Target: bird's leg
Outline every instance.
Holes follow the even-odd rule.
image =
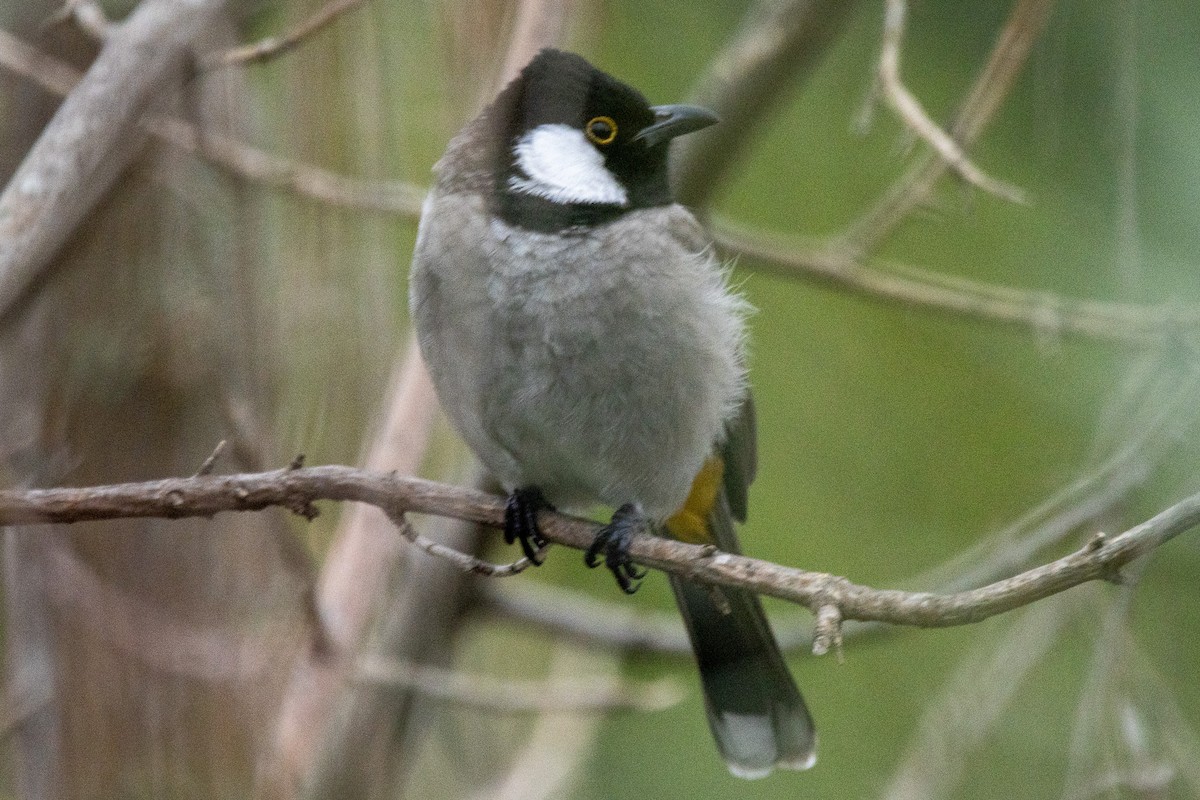
[[[636,592],[646,571],[635,564],[629,554],[629,545],[633,535],[644,530],[648,522],[638,506],[634,504],[625,504],[615,511],[609,524],[600,529],[585,555],[585,564],[592,569],[600,564],[599,556],[603,552],[605,566],[612,572],[620,588],[628,595]]]
[[[519,541],[524,555],[535,565],[541,565],[543,561],[540,551],[547,545],[547,541],[541,533],[538,524],[537,515],[540,510],[554,510],[553,506],[547,501],[538,487],[531,486],[515,489],[507,498],[505,507],[504,528],[504,536],[506,543],[510,544]]]

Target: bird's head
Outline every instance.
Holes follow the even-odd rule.
[[[652,106],[640,92],[592,66],[578,55],[549,49],[541,51],[497,98],[486,113],[494,143],[495,205],[500,215],[513,224],[536,229],[556,230],[573,225],[599,223],[631,210],[671,203],[667,169],[667,145],[674,137],[707,127],[717,121],[715,114],[703,108],[683,105]]]

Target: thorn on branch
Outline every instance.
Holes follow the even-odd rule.
[[[1084,553],[1093,553],[1103,548],[1107,541],[1107,535],[1101,531],[1097,531],[1087,543],[1084,548]]]
[[[302,453],[298,453],[289,464],[287,468],[288,471],[295,471],[303,468],[305,463],[305,455]]]

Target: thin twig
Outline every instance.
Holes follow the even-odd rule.
[[[471,675],[423,664],[404,663],[391,659],[363,657],[357,663],[351,679],[365,685],[412,689],[426,696],[480,709],[505,712],[550,711],[600,711],[626,709],[645,711],[661,710],[676,704],[682,699],[683,691],[677,682],[669,679],[643,683],[633,683],[617,679],[573,680],[519,680],[483,674]]]
[[[1055,0],[1017,0],[985,65],[949,127],[952,140],[965,150],[969,148],[992,120],[1026,62],[1033,45],[1041,34]],[[881,199],[839,238],[848,250],[857,253],[872,252],[913,209],[926,202],[935,184],[947,169],[948,162],[937,154],[931,154],[919,160],[885,192]]]
[[[404,539],[432,556],[448,560],[462,572],[497,578],[514,576],[526,570],[532,563],[527,557],[523,557],[514,562],[506,564],[495,564],[447,546],[418,534],[403,514],[392,516],[393,522]]]
[[[155,137],[185,152],[196,155],[237,177],[294,193],[325,204],[415,219],[419,217],[426,190],[402,181],[382,181],[351,178],[313,165],[282,158],[225,135],[201,131],[197,126],[178,118],[158,116],[143,120],[142,124]],[[66,63],[44,54],[0,29],[0,65],[32,81],[53,94],[65,97],[78,83],[83,75]]]
[[[968,182],[985,191],[1012,202],[1025,203],[1025,195],[1020,189],[990,176],[974,164],[956,141],[933,121],[917,99],[905,86],[900,75],[901,54],[907,9],[907,0],[886,0],[881,53],[878,70],[879,88],[887,102],[908,128],[932,147],[946,163]]]
[[[944,627],[977,622],[1092,580],[1119,580],[1119,568],[1200,523],[1200,493],[1177,503],[1142,524],[1056,560],[984,587],[950,594],[874,589],[825,573],[811,572],[640,533],[631,539],[629,551],[635,562],[704,583],[738,587],[810,607],[837,606],[844,619],[870,620],[923,627]],[[183,478],[109,486],[0,492],[0,525],[58,523],[117,518],[210,516],[223,511],[250,511],[278,505],[307,516],[317,500],[355,501],[374,505],[393,515],[412,511],[499,528],[504,523],[503,499],[481,492],[390,474],[374,473],[337,465],[236,475]],[[566,515],[546,513],[542,527],[547,540],[585,551],[592,543],[599,527],[596,523]]]
[[[1095,302],[995,286],[895,264],[886,270],[874,268],[852,257],[883,235],[905,214],[945,168],[940,160],[933,159],[913,169],[843,241],[851,246],[814,247],[770,233],[737,227],[726,221],[716,222],[715,237],[730,251],[752,257],[755,267],[833,284],[872,297],[1024,326],[1048,335],[1063,333],[1138,344],[1155,343],[1200,326],[1200,311],[1170,302],[1156,306]],[[425,190],[410,184],[353,179],[313,166],[284,159],[225,136],[201,134],[194,126],[180,120],[160,118],[149,124],[157,136],[188,152],[195,153],[235,175],[294,192],[327,204],[418,218]],[[1051,0],[1021,0],[953,130],[968,141],[982,129],[984,118],[993,113],[1040,29]],[[59,94],[67,92],[79,74],[0,31],[0,63]]]
[[[58,96],[66,96],[78,83],[83,75],[64,61],[44,53],[8,32],[0,29],[0,66],[33,82],[47,91]]]
[[[207,55],[199,61],[201,69],[208,70],[262,62],[286,53],[300,44],[306,39],[329,25],[340,15],[364,4],[367,0],[335,0],[324,6],[306,20],[280,36],[271,36],[254,43]]]
[[[316,166],[279,157],[228,136],[203,132],[195,126],[176,118],[159,117],[147,121],[147,127],[157,137],[186,152],[195,154],[238,177],[289,191],[329,205],[387,214],[412,219],[419,218],[425,194],[424,189],[402,181],[383,181],[352,178]]]
[[[534,580],[509,582],[486,582],[479,589],[489,609],[552,633],[591,645],[598,645],[628,651],[691,655],[692,649],[678,613],[640,610],[632,604],[602,600],[583,593]],[[811,626],[806,620],[803,626],[798,622],[789,628],[804,629],[803,645],[807,646],[811,640]]]
[[[904,306],[915,306],[950,314],[1018,325],[1048,337],[1070,334],[1105,341],[1137,345],[1160,344],[1177,335],[1193,334],[1200,326],[1200,308],[1172,301],[1156,305],[1091,301],[994,285],[881,260],[868,262],[835,245],[825,246],[772,232],[747,228],[719,218],[711,220],[712,236],[728,254],[751,258],[750,267],[827,285]]]
[[[197,471],[194,476],[202,476],[210,474],[213,470],[217,461],[223,453],[227,445],[227,440],[223,439],[218,442],[210,455],[205,460]]]

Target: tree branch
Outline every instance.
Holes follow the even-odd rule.
[[[329,25],[341,15],[362,5],[367,0],[333,0],[322,7],[314,14],[290,30],[277,36],[270,36],[256,42],[220,52],[208,54],[200,60],[200,65],[203,70],[258,63],[284,54],[299,45],[306,39]]]
[[[992,120],[1025,64],[1033,45],[1042,33],[1055,0],[1017,0],[984,68],[948,128],[952,139],[963,152],[967,151]],[[880,200],[840,237],[849,250],[858,253],[872,252],[914,208],[926,202],[934,186],[949,167],[949,163],[939,155],[931,153],[920,159],[884,193]]]
[[[425,696],[445,700],[460,705],[501,712],[557,711],[564,712],[623,710],[656,711],[678,704],[684,695],[680,686],[670,678],[647,682],[631,682],[614,677],[594,676],[571,680],[522,680],[486,674],[470,674],[429,665],[364,655],[356,661],[351,680],[359,684],[388,688],[413,689]]]
[[[956,140],[932,120],[919,101],[904,84],[900,74],[901,53],[907,10],[907,0],[887,0],[886,4],[881,53],[878,70],[879,85],[885,99],[906,126],[937,152],[939,156],[965,180],[983,190],[1013,202],[1025,202],[1024,193],[1020,189],[990,176],[972,162]]]
[[[0,196],[0,321],[14,310],[40,278],[62,245],[139,151],[142,140],[136,124],[143,114],[170,89],[180,86],[193,38],[205,30],[224,5],[223,0],[146,0],[106,38],[102,50],[81,82],[75,86],[26,156]]]
[[[195,155],[241,179],[287,191],[328,205],[401,217],[415,220],[419,217],[426,189],[401,181],[387,181],[353,178],[314,165],[283,158],[226,135],[202,130],[198,126],[177,117],[153,116],[141,121],[141,126],[158,139],[184,152]],[[6,31],[0,30],[0,65],[33,82],[52,94],[66,96],[84,77],[67,63],[39,51]]]
[[[843,619],[929,627],[947,627],[980,621],[1092,580],[1120,580],[1119,568],[1200,523],[1200,497],[1197,493],[1116,537],[1097,534],[1085,547],[1060,559],[977,589],[947,594],[875,589],[824,573],[810,572],[646,534],[635,535],[629,553],[637,563],[711,584],[739,587],[804,605],[815,612],[825,606],[836,608]],[[417,479],[338,466],[323,466],[224,476],[204,476],[108,486],[0,492],[0,525],[59,523],[134,517],[208,517],[224,511],[248,511],[280,506],[311,519],[317,513],[313,504],[320,500],[355,501],[377,506],[396,519],[410,512],[453,518],[498,528],[503,524],[504,500],[482,492]],[[599,525],[579,518],[546,512],[539,518],[547,540],[581,550],[591,545]]]
[[[1152,305],[1088,300],[989,284],[891,262],[869,261],[854,254],[859,251],[837,244],[823,245],[776,233],[748,228],[717,217],[709,221],[713,237],[726,253],[754,259],[750,267],[827,285],[868,297],[955,315],[1018,325],[1049,336],[1068,334],[1104,341],[1141,345],[1162,343],[1174,335],[1190,333],[1200,328],[1200,307],[1173,301]]]

